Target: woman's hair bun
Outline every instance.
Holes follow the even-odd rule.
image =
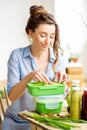
[[[43,8],[45,7],[41,6],[33,5],[32,7],[31,5],[30,11],[30,15],[33,16],[37,14],[38,13],[47,13],[47,11]]]

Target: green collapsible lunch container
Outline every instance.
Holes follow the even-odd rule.
[[[31,82],[27,83],[28,92],[33,96],[40,96],[44,95],[42,96],[49,95],[53,95],[64,94],[64,90],[65,84],[63,83],[59,83],[61,84],[53,82],[51,84],[47,84],[43,82],[32,82],[30,83]]]
[[[50,114],[48,113],[55,114],[60,113],[62,109],[63,101],[64,100],[63,95],[54,95],[50,96],[40,96],[36,97],[35,101],[36,99],[36,112],[40,114]]]

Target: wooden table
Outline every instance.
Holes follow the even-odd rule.
[[[34,119],[31,118],[27,116],[22,114],[22,112],[20,112],[19,115],[20,116],[26,120],[28,120],[30,122],[31,126],[31,130],[62,130],[57,128],[56,128],[43,124],[39,122]],[[82,124],[84,123],[80,124],[82,123],[76,123],[78,124],[75,123],[71,123],[74,125],[80,126],[80,128],[74,128],[71,130],[87,130],[87,124]],[[65,103],[62,110],[62,112],[60,114],[65,116],[63,117],[68,116],[68,111],[67,113]]]

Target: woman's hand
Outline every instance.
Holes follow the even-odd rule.
[[[56,72],[55,75],[54,81],[58,82],[59,83],[60,83],[64,81],[65,86],[64,99],[68,97],[66,96],[68,96],[70,92],[70,88],[67,86],[66,82],[70,82],[70,75],[65,73],[63,73],[59,71],[60,72]]]
[[[64,82],[62,81],[69,82],[70,80],[70,75],[65,73],[63,73],[59,71],[55,73],[55,76],[54,81],[58,82],[59,83]]]
[[[50,84],[50,81],[44,72],[40,70],[36,70],[29,73],[29,75],[30,79],[32,80],[48,83],[46,84]]]

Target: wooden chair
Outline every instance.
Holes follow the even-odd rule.
[[[5,86],[0,86],[0,88],[3,92],[5,97],[3,99],[1,95],[0,96],[0,109],[1,107],[0,112],[0,121],[2,122],[4,115],[5,112],[7,107],[9,107],[10,103],[6,90],[6,81],[5,84],[2,84],[0,80],[0,85],[4,85]]]

